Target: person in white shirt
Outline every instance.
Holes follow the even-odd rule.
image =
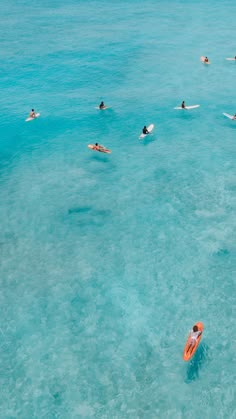
[[[198,326],[196,325],[194,325],[192,330],[190,332],[190,340],[191,338],[187,352],[191,351],[189,350],[192,349],[193,349],[196,343],[198,338],[202,333],[202,331],[198,330]]]

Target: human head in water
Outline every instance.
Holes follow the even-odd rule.
[[[95,146],[98,146],[98,143],[95,143]]]
[[[32,112],[34,112],[34,109],[32,109]]]
[[[197,332],[198,331],[198,327],[199,326],[195,325],[193,327],[193,332]]]

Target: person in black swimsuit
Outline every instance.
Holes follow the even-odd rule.
[[[102,101],[99,106],[99,109],[104,109],[105,107],[105,105],[103,101]]]
[[[149,134],[149,132],[146,126],[145,125],[142,131],[143,133],[144,134],[146,135]]]

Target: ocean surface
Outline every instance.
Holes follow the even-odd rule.
[[[1,4],[0,94],[0,221],[0,419],[16,418],[179,419],[217,419],[236,418],[235,326],[236,218],[236,122],[225,118],[222,113],[236,114],[236,62],[224,60],[236,56],[236,0],[160,0],[113,0],[43,0],[37,3],[27,0],[10,0]],[[205,329],[198,351],[188,364],[181,359],[190,328],[198,321],[203,321]],[[97,142],[112,150],[110,155],[90,151],[86,145]],[[155,124],[154,133],[141,142],[138,138],[144,125]],[[201,104],[200,108],[189,111],[174,110],[184,99],[187,105]],[[42,115],[36,121],[24,122],[32,108]],[[102,100],[112,108],[104,111],[94,109]],[[201,55],[208,56],[211,66],[200,63]]]

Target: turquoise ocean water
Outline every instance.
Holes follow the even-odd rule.
[[[141,418],[235,418],[235,284],[233,276],[236,267],[235,224],[235,160],[236,124],[223,116],[221,112],[236,113],[236,63],[224,59],[236,55],[235,1],[192,0],[146,1],[131,0],[111,1],[53,0],[36,3],[25,0],[10,0],[1,5],[0,128],[0,207],[1,229],[0,301],[1,313],[0,344],[0,418]],[[189,330],[196,321],[204,322],[205,331],[197,353],[190,363],[183,363],[182,352]],[[87,145],[97,141],[111,149],[111,156],[88,150]],[[140,143],[138,138],[144,125],[155,124],[154,134]],[[188,104],[201,104],[200,108],[189,112],[173,110],[183,99]],[[42,115],[39,119],[29,123],[24,121],[32,107]],[[100,113],[94,107],[102,100],[113,108]],[[212,64],[207,66],[200,63],[200,55],[207,55]]]

